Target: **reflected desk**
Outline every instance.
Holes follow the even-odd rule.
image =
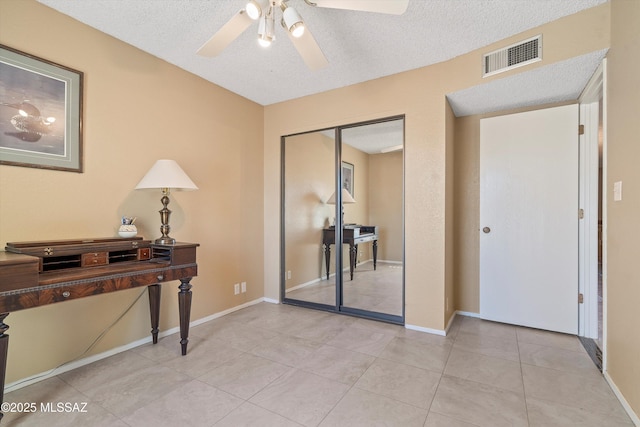
[[[111,292],[145,286],[148,290],[153,344],[158,342],[161,282],[180,280],[178,297],[180,325],[180,341],[182,354],[186,356],[192,295],[190,280],[197,275],[196,252],[197,243],[177,243],[173,245],[159,245],[135,237],[126,239],[113,238],[7,243],[6,252],[0,252],[0,388],[0,404],[3,400],[9,335],[5,333],[9,327],[3,322],[10,312]]]
[[[349,244],[350,279],[353,280],[354,270],[356,266],[358,247],[360,243],[372,242],[373,250],[373,260],[374,270],[376,269],[377,255],[378,226],[349,225],[345,225],[343,229],[343,244]],[[335,243],[335,227],[323,229],[323,248],[325,256],[325,260],[327,280],[329,279],[330,259],[330,245]]]

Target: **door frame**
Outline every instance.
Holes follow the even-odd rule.
[[[603,301],[603,367],[606,367],[606,354],[607,266],[607,216],[606,212],[607,192],[607,98],[606,88],[607,76],[607,61],[605,57],[579,97],[580,113],[580,124],[584,126],[584,133],[580,137],[580,208],[584,210],[584,219],[580,222],[579,237],[580,242],[579,273],[579,291],[585,297],[579,308],[579,335],[587,338],[598,339],[598,260],[597,256],[598,244],[598,148],[600,125],[602,126],[602,166],[603,170],[602,185],[602,269]],[[600,124],[600,112],[602,117]]]

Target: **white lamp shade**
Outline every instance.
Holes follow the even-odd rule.
[[[247,14],[252,20],[256,20],[261,17],[264,13],[267,5],[268,5],[268,0],[250,0],[246,5],[245,10]]]
[[[137,185],[134,189],[141,189],[164,188],[179,190],[197,190],[198,188],[195,184],[174,160],[158,160]]]
[[[291,7],[287,7],[283,12],[283,18],[288,31],[295,37],[301,37],[303,34],[305,29],[304,24],[302,18],[299,14],[295,9]]]
[[[343,188],[342,191],[342,203],[345,204],[349,204],[356,203],[356,201],[347,190]],[[331,196],[327,202],[327,204],[336,204],[336,196],[335,191]]]
[[[258,40],[259,44],[263,47],[268,47],[275,38],[274,21],[273,16],[265,15],[261,17],[259,22],[258,35]]]

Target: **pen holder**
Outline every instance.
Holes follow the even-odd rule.
[[[118,233],[120,237],[132,237],[136,236],[137,232],[137,229],[135,225],[131,224],[127,224],[125,225],[121,225],[119,228]]]

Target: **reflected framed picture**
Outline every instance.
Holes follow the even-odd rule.
[[[342,161],[342,166],[343,188],[349,192],[351,196],[355,198],[354,191],[354,165],[350,163]]]
[[[8,165],[76,172],[83,172],[82,145],[82,95],[83,73],[72,69],[0,44],[0,165]]]

